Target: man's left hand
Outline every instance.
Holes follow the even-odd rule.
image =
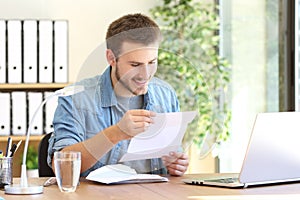
[[[189,163],[189,161],[188,157],[185,153],[179,152],[169,152],[171,153],[167,156],[162,156],[162,160],[164,164],[169,172],[170,175],[178,176],[182,176],[186,171],[188,167]]]

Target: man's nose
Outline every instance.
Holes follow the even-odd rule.
[[[148,76],[151,74],[151,70],[149,65],[142,65],[144,66],[140,66],[139,69],[139,74],[144,78],[150,77]]]

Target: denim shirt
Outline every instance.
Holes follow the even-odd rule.
[[[51,168],[52,157],[53,153],[60,150],[65,147],[71,145],[81,142],[90,138],[97,134],[101,131],[117,123],[118,122],[112,111],[112,107],[117,105],[117,99],[114,92],[110,75],[111,71],[111,67],[108,67],[102,75],[95,76],[95,77],[83,80],[75,84],[84,86],[84,91],[71,96],[63,97],[59,97],[58,102],[53,121],[54,128],[54,132],[49,140],[48,155],[48,164]],[[157,78],[153,77],[148,85],[148,91],[144,96],[144,104],[143,109],[150,110],[158,113],[173,112],[179,112],[179,103],[175,92],[169,84]],[[87,176],[92,171],[105,165],[113,164],[117,164],[122,155],[120,153],[125,141],[120,141],[93,166],[89,169],[81,174],[81,176]],[[160,158],[151,159],[151,173],[162,174],[166,174],[167,172]]]

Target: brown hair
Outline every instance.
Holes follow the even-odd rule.
[[[129,14],[122,17],[116,20],[110,24],[106,34],[106,39],[107,49],[111,49],[117,57],[120,55],[123,42],[130,42],[143,44],[147,45],[155,43],[155,42],[159,42],[161,37],[159,28],[157,24],[153,20],[146,16],[139,13],[135,14]]]

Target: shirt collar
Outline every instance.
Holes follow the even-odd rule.
[[[111,74],[111,66],[109,66],[103,73],[99,83],[100,87],[98,87],[100,90],[100,95],[101,102],[100,100],[101,107],[110,107],[116,105],[117,105],[117,99],[112,85]],[[152,104],[152,100],[153,96],[151,93],[152,79],[149,84],[147,93],[144,96],[144,105],[146,108],[146,109]]]
[[[109,107],[117,104],[117,99],[114,92],[111,79],[111,66],[109,66],[104,72],[100,80],[100,88],[99,86],[100,91],[100,95],[101,101],[100,100],[101,107]]]

